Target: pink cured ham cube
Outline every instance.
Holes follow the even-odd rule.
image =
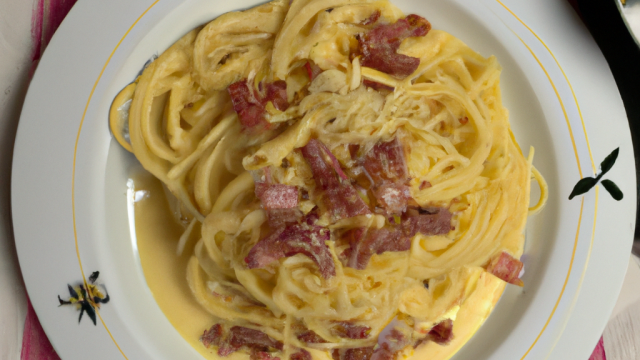
[[[502,252],[495,256],[494,256],[487,267],[487,271],[497,277],[508,283],[523,287],[522,286],[524,285],[519,276],[524,264],[506,252]]]
[[[266,182],[257,182],[255,189],[256,196],[260,199],[263,208],[266,212],[270,226],[274,229],[280,228],[288,223],[296,223],[303,216],[302,212],[298,209],[299,197],[299,192],[296,186],[280,184],[270,184]]]

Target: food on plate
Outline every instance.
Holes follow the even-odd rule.
[[[129,148],[144,167],[167,187],[172,208],[185,231],[175,242],[180,254],[191,239],[198,239],[185,273],[193,296],[211,316],[211,322],[201,330],[200,347],[221,357],[247,353],[253,359],[330,359],[347,360],[416,358],[445,359],[455,353],[484,322],[507,283],[521,286],[523,232],[528,214],[539,210],[545,202],[546,184],[532,165],[533,151],[525,158],[512,135],[500,91],[500,66],[494,56],[485,58],[448,33],[431,28],[429,21],[416,13],[406,16],[388,1],[306,0],[277,0],[243,11],[227,13],[188,33],[147,66],[139,77],[115,99],[110,118],[115,133],[129,129],[115,138]],[[543,194],[537,205],[529,209],[530,180],[538,181]]]

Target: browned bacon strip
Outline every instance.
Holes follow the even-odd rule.
[[[246,129],[258,130],[263,129],[268,129],[272,126],[264,118],[266,102],[272,102],[275,108],[282,111],[286,110],[289,105],[286,92],[286,82],[281,80],[273,83],[266,84],[266,96],[263,98],[245,79],[229,85],[228,89],[234,109],[237,113],[242,126]]]
[[[487,271],[492,274],[508,283],[514,284],[522,287],[524,285],[522,281],[519,277],[521,271],[523,267],[523,263],[506,252],[503,252],[498,255],[494,256],[487,267]]]
[[[230,329],[228,342],[234,348],[238,349],[244,346],[262,351],[267,351],[271,349],[283,350],[283,343],[272,338],[261,331],[239,326],[235,326]]]
[[[335,157],[323,143],[316,139],[312,139],[301,150],[304,157],[309,164],[313,173],[316,184],[315,196],[321,199],[322,203],[331,216],[333,221],[360,215],[372,213],[366,204],[359,196]]]
[[[419,59],[396,53],[403,39],[410,37],[424,36],[430,31],[431,25],[427,20],[417,15],[413,14],[399,20],[396,23],[380,25],[360,37],[359,42],[359,49],[362,56],[362,65],[373,68],[396,77],[404,78],[414,72],[419,65],[420,61]]]
[[[348,262],[349,267],[361,270],[366,268],[371,257],[375,254],[381,254],[387,251],[406,251],[410,249],[411,245],[410,239],[400,228],[386,228],[370,230],[368,231],[363,228],[348,231],[346,235],[350,244],[350,256]]]
[[[245,260],[249,269],[260,268],[264,268],[274,261],[284,257],[289,257],[298,254],[304,254],[313,260],[317,265],[322,276],[326,279],[336,274],[333,259],[329,250],[325,242],[330,239],[330,233],[328,229],[315,225],[318,218],[312,215],[307,217],[302,223],[290,225],[284,228],[278,230],[269,236],[259,241],[249,252]]]
[[[350,247],[345,254],[348,258],[348,266],[360,270],[365,269],[369,261],[374,254],[380,254],[390,251],[406,251],[411,249],[411,238],[418,233],[426,235],[440,235],[447,234],[451,229],[451,221],[452,215],[446,208],[431,208],[429,213],[421,213],[416,210],[405,214],[402,224],[398,226],[386,228],[368,230],[364,228],[352,229],[347,232],[343,235],[343,239],[349,242]]]
[[[421,209],[421,211],[417,214],[407,214],[408,218],[404,221],[402,225],[406,234],[411,237],[418,233],[422,233],[424,235],[443,235],[449,233],[451,230],[451,224],[452,214],[447,208],[432,208],[426,211]]]
[[[350,322],[342,321],[337,324],[333,329],[334,333],[338,336],[345,338],[354,339],[364,339],[368,338],[371,328],[366,326],[356,325]]]

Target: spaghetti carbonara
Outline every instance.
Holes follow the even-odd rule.
[[[312,0],[277,0],[244,11],[227,13],[185,35],[144,69],[140,76],[114,99],[110,119],[117,141],[134,153],[143,166],[166,185],[175,212],[186,229],[176,244],[180,253],[189,239],[198,239],[187,270],[187,280],[194,297],[215,319],[201,336],[201,345],[222,356],[249,353],[252,359],[397,359],[411,356],[444,359],[456,352],[488,316],[507,282],[519,285],[526,216],[540,209],[546,198],[546,184],[532,165],[533,150],[526,159],[511,134],[507,111],[502,104],[499,84],[501,68],[495,57],[483,57],[446,32],[431,29],[430,22],[418,15],[405,16],[388,1]],[[530,180],[537,179],[543,194],[537,205],[529,209]]]

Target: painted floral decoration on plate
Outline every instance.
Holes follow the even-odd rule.
[[[59,306],[66,305],[74,305],[80,312],[78,322],[80,323],[85,311],[92,321],[95,326],[96,324],[96,309],[100,309],[100,304],[105,304],[109,302],[110,298],[104,285],[98,285],[94,282],[98,281],[99,271],[95,271],[90,276],[87,282],[78,284],[74,287],[68,284],[68,288],[70,296],[68,300],[63,300],[58,294]]]

